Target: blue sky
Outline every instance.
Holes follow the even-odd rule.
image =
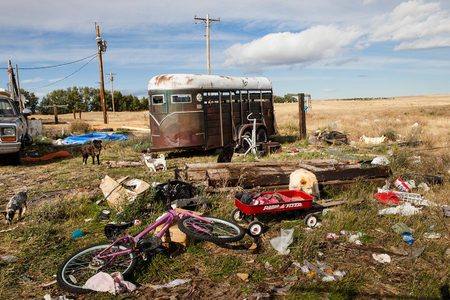
[[[33,1],[15,0],[2,3],[2,11],[7,12],[1,17],[2,39],[0,46],[0,61],[4,68],[10,58],[20,68],[59,64],[79,59],[96,53],[94,22],[100,23],[102,35],[109,47],[104,55],[104,72],[115,72],[114,88],[139,96],[145,95],[148,81],[152,76],[168,73],[206,73],[204,24],[195,24],[193,16],[205,17],[208,12],[211,17],[222,19],[220,23],[213,23],[211,31],[211,65],[213,74],[240,76],[265,76],[272,80],[274,92],[278,95],[294,92],[308,92],[316,99],[432,94],[450,94],[450,1],[400,0],[283,0],[230,0],[224,1],[202,0],[118,1],[95,0],[61,1],[51,0]],[[20,71],[21,86],[41,97],[53,89],[80,86],[99,87],[98,60],[94,59],[80,71],[63,81],[55,82],[77,70],[87,61],[53,69]],[[4,70],[0,80],[0,87],[6,87],[8,74]],[[105,88],[110,89],[107,75]]]

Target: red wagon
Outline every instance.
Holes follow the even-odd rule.
[[[313,207],[313,203],[314,197],[302,191],[294,190],[283,190],[279,191],[275,191],[256,193],[252,194],[250,199],[247,197],[246,201],[235,196],[234,201],[236,208],[232,213],[232,217],[235,221],[239,222],[250,219],[252,220],[248,226],[249,234],[252,236],[259,236],[263,231],[263,224],[257,220],[255,215],[276,212],[281,212],[299,210],[304,210],[306,212]],[[313,227],[318,223],[317,213],[308,213],[305,217],[305,222],[309,227]]]

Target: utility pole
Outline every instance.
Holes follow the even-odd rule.
[[[110,72],[109,76],[111,77],[109,77],[111,84],[111,89],[112,105],[112,110],[114,114],[115,111],[114,94],[114,90],[113,85],[114,78],[113,75],[117,74],[115,73]]]
[[[195,16],[194,19],[199,21],[203,21],[205,23],[206,27],[206,45],[207,69],[208,75],[212,74],[211,73],[210,58],[210,23],[213,22],[220,22],[220,18],[215,19],[211,19],[207,13],[206,18],[199,18]]]
[[[96,22],[95,24],[96,30],[96,40],[98,48],[99,69],[100,75],[100,95],[102,110],[103,112],[104,124],[107,124],[108,122],[105,97],[104,86],[103,66],[102,59],[102,52],[106,52],[106,41],[101,39],[99,26]]]

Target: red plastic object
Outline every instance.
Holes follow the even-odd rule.
[[[241,202],[235,197],[235,205],[242,213],[250,215],[253,214],[257,214],[275,212],[295,210],[303,209],[307,209],[311,207],[314,197],[302,191],[292,190],[283,190],[281,191],[264,192],[260,193],[262,196],[267,195],[279,194],[283,196],[283,199],[289,199],[290,201],[281,202],[274,204],[252,205],[248,205]]]
[[[397,205],[401,203],[400,201],[400,197],[393,192],[391,190],[390,192],[386,192],[378,193],[374,195],[374,199],[383,204],[393,204]]]

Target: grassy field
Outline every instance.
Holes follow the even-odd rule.
[[[423,208],[420,214],[412,217],[376,215],[382,206],[372,199],[377,187],[360,182],[347,191],[329,193],[330,198],[346,200],[346,204],[326,214],[319,228],[307,230],[302,220],[292,218],[268,221],[270,226],[257,251],[226,249],[205,242],[193,244],[180,253],[175,253],[170,257],[158,254],[151,263],[141,263],[134,280],[142,286],[137,292],[127,295],[131,298],[143,299],[176,297],[198,299],[255,299],[262,293],[274,294],[272,287],[292,286],[278,296],[288,299],[378,299],[382,298],[439,299],[446,284],[448,290],[450,257],[445,253],[450,246],[450,219],[444,217],[440,208],[432,207]],[[189,162],[215,161],[218,155],[176,156],[168,160],[169,171],[150,173],[145,167],[123,168],[108,168],[106,164],[82,166],[79,151],[72,149],[75,157],[41,164],[30,164],[19,166],[0,166],[0,205],[4,206],[15,191],[24,186],[28,187],[30,200],[29,211],[24,220],[11,226],[1,225],[0,230],[13,229],[7,232],[0,232],[0,255],[14,255],[18,260],[12,263],[0,262],[0,299],[35,299],[48,293],[54,296],[65,294],[55,284],[45,285],[52,282],[58,265],[71,253],[89,244],[105,241],[103,230],[105,223],[97,219],[99,212],[108,206],[94,204],[102,195],[98,185],[106,174],[114,178],[129,176],[151,182],[161,182],[174,177],[174,168]],[[450,96],[405,97],[367,101],[313,101],[307,116],[308,133],[327,127],[346,132],[353,143],[347,146],[308,145],[305,141],[290,139],[282,145],[284,150],[295,148],[301,150],[292,156],[285,151],[262,160],[286,160],[315,158],[366,159],[381,154],[389,156],[394,180],[398,176],[420,182],[422,175],[444,175],[444,184],[432,186],[430,191],[423,192],[427,199],[439,204],[449,204],[450,139]],[[139,160],[141,152],[150,146],[147,132],[141,131],[139,135],[125,142],[106,143],[101,160]],[[126,208],[123,214],[112,213],[111,221],[142,219],[144,223],[155,220],[161,213],[163,205],[152,200],[152,192],[148,193]],[[143,112],[109,114],[110,124],[102,125],[101,113],[86,113],[81,117],[94,128],[148,127],[148,115]],[[319,275],[304,275],[295,263],[303,264],[304,259],[324,262],[333,269],[347,272],[341,281],[321,282]],[[275,107],[279,131],[282,136],[297,136],[297,104],[280,104]],[[280,228],[295,228],[294,241],[287,256],[278,255],[269,244],[269,239],[279,234]],[[229,194],[208,195],[210,202],[208,213],[228,218],[233,206]],[[363,134],[367,136],[398,136],[407,146],[392,141],[382,146],[370,147],[359,143],[359,137]],[[326,234],[339,231],[362,232],[362,246],[356,246],[342,236],[336,241],[326,240]],[[416,241],[413,246],[407,246],[391,227],[398,222],[403,222],[411,228]],[[147,284],[165,283],[177,278],[191,278],[192,283],[168,290],[153,291]],[[63,129],[68,132],[73,115],[63,115],[59,118],[67,124],[58,125],[46,124],[44,130],[49,136],[58,137]],[[391,253],[392,263],[378,264],[372,257],[372,253]],[[112,299],[112,295],[96,293],[76,298],[78,299]],[[81,239],[71,239],[70,234],[79,227],[87,234]],[[423,237],[424,233],[430,231],[441,233],[440,239],[430,240]],[[42,144],[29,148],[43,152],[48,151],[48,145]],[[236,273],[249,273],[249,280],[245,282],[236,277]],[[409,254],[424,247],[424,251],[417,259]],[[255,161],[252,157],[236,157],[234,161]],[[248,236],[241,244],[251,244]]]

